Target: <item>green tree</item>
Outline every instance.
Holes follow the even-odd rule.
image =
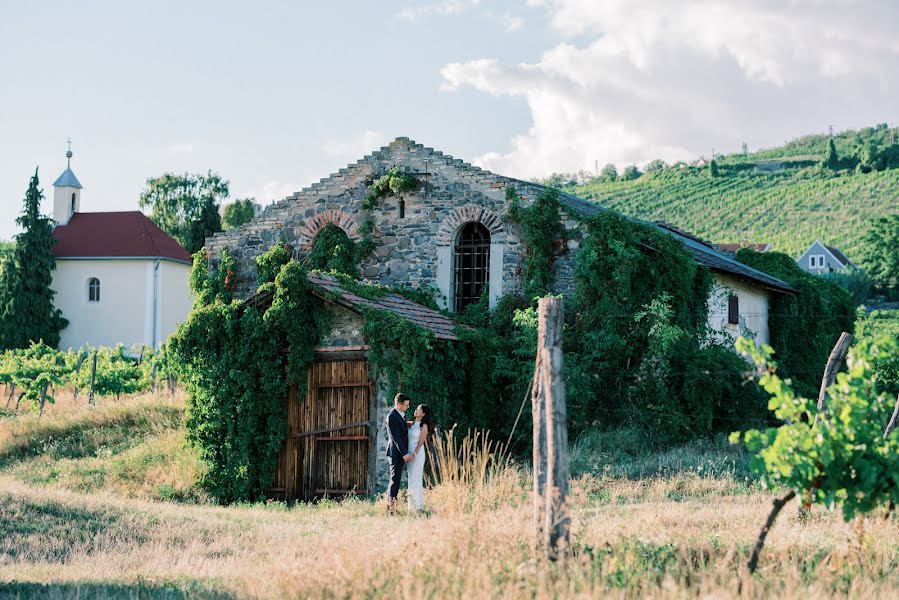
[[[224,229],[228,230],[236,228],[248,222],[254,218],[255,214],[254,202],[252,198],[238,199],[231,203],[225,206],[222,222]]]
[[[662,159],[656,159],[651,161],[644,166],[644,173],[651,173],[660,172],[669,167]]]
[[[637,165],[628,165],[624,170],[621,178],[625,180],[631,180],[639,178],[642,174],[636,166]]]
[[[720,175],[717,163],[717,161],[713,159],[709,164],[709,173],[712,178],[716,178]]]
[[[840,162],[835,145],[833,138],[830,138],[828,145],[828,150],[825,158],[823,162],[825,167],[835,170],[839,168]]]
[[[221,202],[229,196],[229,182],[222,179],[220,175],[209,171],[206,175],[186,173],[182,175],[170,173],[166,173],[159,177],[148,179],[139,199],[139,204],[142,209],[151,208],[151,219],[162,229],[171,235],[192,254],[202,248],[206,237],[222,230],[220,217],[218,212]]]
[[[618,178],[618,174],[617,169],[614,164],[609,163],[604,166],[601,171],[600,174],[601,179],[605,181],[616,181]]]
[[[7,348],[26,348],[32,342],[41,342],[53,347],[58,346],[61,331],[69,323],[53,304],[54,291],[50,288],[55,262],[52,249],[55,242],[52,236],[54,222],[40,213],[40,206],[43,194],[40,188],[37,168],[25,195],[23,211],[16,221],[22,231],[17,237],[11,260],[7,260],[1,277],[3,289],[0,293],[0,346]]]
[[[863,239],[864,249],[862,259],[862,265],[878,287],[889,292],[899,291],[899,236],[899,213],[876,219]]]

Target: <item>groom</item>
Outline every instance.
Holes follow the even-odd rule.
[[[408,451],[408,435],[406,423],[404,416],[410,405],[410,399],[402,393],[397,393],[394,400],[394,409],[388,414],[387,421],[388,442],[387,455],[390,461],[390,486],[388,494],[388,513],[395,513],[396,503],[405,464],[413,459]]]

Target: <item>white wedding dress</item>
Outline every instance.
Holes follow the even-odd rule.
[[[415,457],[407,466],[408,470],[408,506],[410,510],[417,511],[424,511],[423,477],[426,449],[423,445]],[[413,453],[417,447],[421,433],[419,422],[414,422],[408,430],[408,444],[409,452]]]

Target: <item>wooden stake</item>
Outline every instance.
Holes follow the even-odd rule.
[[[96,349],[93,354],[91,368],[90,382],[89,387],[88,402],[89,406],[94,404],[94,387],[96,370],[97,358],[97,354]]]
[[[886,440],[888,436],[894,429],[899,418],[899,395],[897,395],[896,404],[895,402],[894,410],[888,423],[886,427],[883,435],[883,439]]]
[[[42,391],[40,399],[39,419],[42,415],[45,404],[49,383],[50,382],[45,382]]]
[[[853,340],[853,335],[843,331],[832,350],[828,358],[825,368],[819,393],[815,423],[820,419],[826,408],[826,392],[827,388],[833,385],[837,373],[841,367],[850,346]]]
[[[561,345],[564,320],[562,299],[549,297],[540,299],[538,307],[538,342],[532,388],[534,486],[534,519],[535,547],[543,550],[547,559],[555,560],[563,554],[568,546],[570,522],[567,505],[569,466],[565,396],[562,374],[562,350]]]
[[[6,405],[7,410],[15,393],[15,390],[16,386],[14,382],[10,382],[9,387],[9,394],[8,399]]]

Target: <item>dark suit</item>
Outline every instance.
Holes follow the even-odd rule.
[[[390,474],[391,482],[389,490],[389,498],[396,498],[398,494],[405,463],[403,457],[408,454],[408,434],[405,420],[402,414],[395,407],[387,416],[388,445],[386,453],[390,460]]]

